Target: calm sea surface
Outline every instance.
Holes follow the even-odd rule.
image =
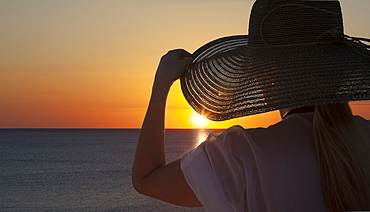
[[[131,168],[139,130],[115,129],[0,129],[0,211],[205,211],[201,208],[189,208],[179,207],[138,194],[133,188],[131,182]],[[193,148],[207,137],[211,130],[166,130],[167,144],[167,160],[172,161]]]

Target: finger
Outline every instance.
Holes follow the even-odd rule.
[[[187,50],[182,50],[182,55],[181,56],[185,58],[189,58],[192,57],[192,54],[186,51]]]
[[[185,54],[187,55],[182,55],[181,54],[180,59],[187,59],[192,58],[192,55],[191,54]]]
[[[176,49],[169,51],[168,54],[173,54],[181,58],[188,58],[192,56],[191,53],[190,53],[183,49]]]
[[[187,58],[184,58],[182,61],[183,67],[187,68],[187,67],[191,65],[193,61],[193,58],[191,57]]]

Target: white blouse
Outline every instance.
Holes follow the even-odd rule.
[[[211,134],[202,144],[181,158],[181,168],[189,185],[207,211],[215,212],[244,211],[288,211],[313,212],[326,211],[322,193],[319,170],[315,150],[313,136],[313,113],[301,113],[288,116],[280,122],[267,128],[247,129],[237,126],[230,128],[220,135]]]

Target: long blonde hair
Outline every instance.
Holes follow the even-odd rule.
[[[370,147],[368,133],[363,122],[359,117],[354,117],[348,103],[335,103],[333,104],[324,104],[315,106],[314,123],[314,139],[319,163],[322,182],[323,193],[328,211],[365,210],[370,210]]]

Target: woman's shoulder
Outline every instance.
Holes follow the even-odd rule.
[[[221,132],[217,132],[209,134],[209,135],[205,142],[212,143],[216,142],[221,143],[225,143],[229,141],[235,140],[236,137],[245,136],[245,134],[246,130],[241,126],[239,125],[235,125]]]
[[[222,132],[215,133],[211,133],[202,145],[204,146],[205,150],[214,149],[218,149],[218,151],[229,151],[233,149],[238,149],[238,145],[239,146],[249,140],[248,137],[249,137],[246,131],[243,127],[239,125],[235,125],[227,129]]]

